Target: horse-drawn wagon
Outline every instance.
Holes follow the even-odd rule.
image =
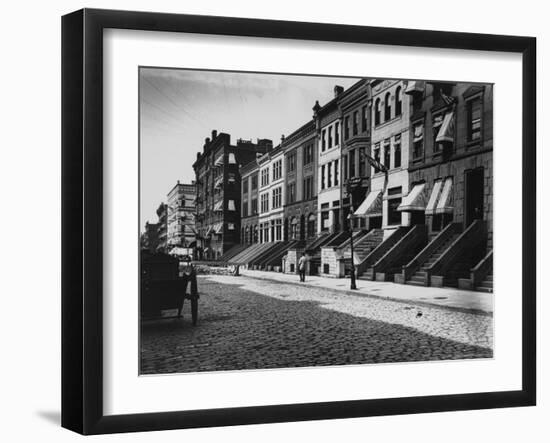
[[[158,318],[162,317],[162,310],[176,310],[181,318],[184,301],[189,300],[191,304],[192,323],[196,325],[198,318],[198,301],[199,297],[197,285],[197,275],[189,259],[181,262],[178,258],[165,254],[160,253],[152,254],[142,250],[141,259],[141,273],[140,306],[142,319]]]

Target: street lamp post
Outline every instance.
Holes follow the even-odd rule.
[[[348,179],[346,186],[348,195],[350,200],[350,211],[347,217],[349,221],[350,243],[351,264],[350,277],[350,290],[357,290],[356,282],[355,269],[354,258],[353,235],[353,213],[354,211],[352,190],[354,186],[361,182],[361,178],[357,178],[353,179]]]

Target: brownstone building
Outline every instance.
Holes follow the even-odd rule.
[[[409,192],[397,210],[409,212],[412,225],[425,225],[430,243],[413,261],[403,268],[403,273],[398,280],[422,285],[457,285],[466,288],[475,288],[492,291],[493,197],[493,89],[491,84],[477,84],[409,81],[405,93],[411,96],[409,176]]]
[[[225,133],[218,133],[214,130],[210,137],[206,139],[202,152],[197,153],[197,159],[193,166],[196,177],[197,193],[196,208],[197,252],[200,259],[218,259],[229,249],[240,242],[241,177],[239,171],[239,165],[248,163],[255,158],[257,154],[266,152],[273,145],[270,140],[259,140],[255,143],[245,140],[238,139],[235,146],[231,144],[230,135]]]
[[[409,172],[411,195],[415,187],[418,194],[417,203],[410,201],[400,209],[411,211],[414,223],[426,223],[432,236],[451,222],[459,222],[466,228],[476,219],[484,220],[487,226],[488,246],[492,247],[492,191],[493,169],[492,161],[493,139],[493,100],[492,85],[478,85],[455,83],[410,82],[406,92],[412,96],[411,130]]]
[[[284,210],[284,240],[303,240],[310,239],[316,236],[317,232],[317,141],[315,123],[312,119],[284,139],[281,145],[284,152],[285,176],[286,188]]]

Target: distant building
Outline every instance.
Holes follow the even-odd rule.
[[[141,249],[146,250],[152,253],[156,252],[159,244],[158,229],[159,224],[155,224],[146,222],[145,229],[141,236]]]
[[[157,235],[158,239],[157,252],[161,252],[168,253],[168,217],[167,206],[165,203],[161,203],[156,211],[158,219],[157,228]]]
[[[178,181],[176,185],[171,189],[167,196],[167,248],[169,252],[176,248],[196,248],[195,213],[196,187],[194,180],[191,184],[183,184]]]
[[[259,239],[258,213],[259,209],[259,167],[258,160],[255,159],[240,168],[241,182],[241,244],[251,244],[258,243]]]
[[[257,153],[266,153],[272,146],[272,142],[268,140],[259,140],[255,143],[239,139],[235,145],[231,144],[230,135],[223,133],[218,134],[214,129],[210,138],[206,139],[202,152],[197,153],[197,159],[193,166],[196,175],[197,199],[196,227],[197,231],[197,249],[200,259],[217,259],[233,246],[240,242],[241,179],[239,172],[239,165],[246,164],[255,159]]]

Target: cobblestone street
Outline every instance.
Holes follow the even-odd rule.
[[[141,332],[141,374],[289,367],[455,359],[491,358],[493,353],[493,318],[491,314],[383,299],[349,292],[261,280],[246,276],[236,277],[219,275],[199,276],[199,321],[196,327],[191,326],[189,301],[184,307],[184,319],[173,318],[143,322]]]

